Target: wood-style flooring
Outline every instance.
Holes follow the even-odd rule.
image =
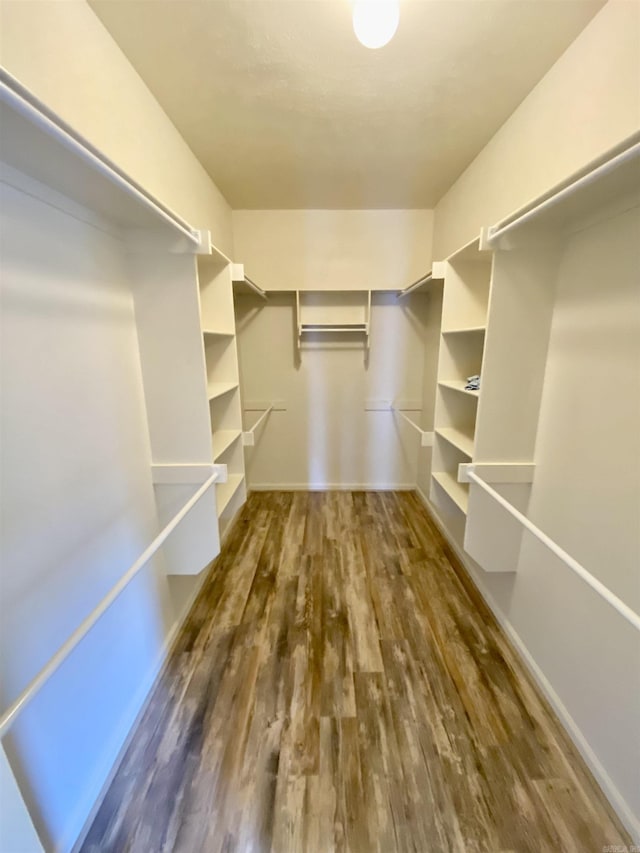
[[[369,492],[311,493],[252,493],[206,580],[142,720],[82,847],[84,852],[187,853],[327,853],[331,851],[440,853],[601,851],[605,845],[630,843],[577,753],[414,494]]]

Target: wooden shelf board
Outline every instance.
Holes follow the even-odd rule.
[[[226,331],[210,329],[203,329],[202,333],[204,337],[234,337],[235,332],[231,331]]]
[[[437,383],[440,387],[455,391],[477,399],[479,398],[479,391],[466,390],[465,388],[466,382],[462,380],[442,380]]]
[[[448,329],[443,329],[442,332],[443,335],[467,335],[484,334],[486,331],[486,325],[481,325],[483,326],[478,326],[462,328]]]
[[[435,472],[431,475],[436,482],[446,493],[460,510],[466,515],[468,506],[468,491],[464,484],[458,483],[454,476],[448,472]]]
[[[216,493],[217,511],[218,519],[222,515],[245,478],[242,474],[229,474],[226,483],[222,483],[216,486]]]
[[[210,382],[208,385],[208,395],[209,401],[217,398],[238,388],[238,382]]]
[[[473,458],[474,441],[472,437],[462,431],[455,428],[439,428],[435,430],[436,434],[440,436],[449,443],[470,458]]]
[[[239,439],[242,434],[241,430],[219,430],[214,433],[212,440],[213,457],[215,462],[223,454]]]

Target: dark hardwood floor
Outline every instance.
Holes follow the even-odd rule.
[[[82,851],[213,853],[414,851],[418,853],[535,851],[600,852],[605,845],[630,843],[585,767],[461,568],[452,565],[451,555],[415,494],[367,492],[299,493],[252,493],[203,587],[143,719],[82,847]]]

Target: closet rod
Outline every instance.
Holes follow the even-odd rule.
[[[408,286],[397,294],[397,298],[401,299],[408,295],[418,288],[432,280],[432,273],[428,273]]]
[[[467,468],[466,477],[479,486],[524,526],[530,532],[608,603],[616,611],[637,630],[640,630],[640,616],[627,605],[572,557],[536,526],[473,471]]]
[[[399,414],[408,424],[420,434],[422,447],[429,447],[433,446],[434,433],[432,432],[423,430],[400,409],[396,408],[392,403],[390,407],[392,412]]]
[[[6,734],[19,716],[97,622],[158,550],[170,534],[185,516],[200,499],[220,478],[220,473],[215,471],[200,487],[184,506],[170,521],[91,613],[80,625],[27,686],[0,718],[0,739]]]
[[[394,406],[391,406],[392,411],[398,414],[412,427],[422,436],[424,432],[418,425],[405,414],[402,410],[398,409]]]
[[[254,282],[249,278],[245,276],[244,280],[251,289],[260,297],[265,300],[267,299],[267,293]]]
[[[528,210],[526,208],[514,218],[507,219],[489,229],[488,240],[491,244],[515,228],[519,227],[545,212],[576,192],[586,187],[612,172],[625,163],[637,157],[640,153],[640,142],[633,145],[606,162],[577,178],[566,186],[549,196]]]
[[[181,233],[196,246],[200,246],[200,238],[187,223],[150,196],[111,161],[105,157],[86,140],[47,108],[42,102],[26,89],[10,74],[5,69],[0,69],[0,100],[8,104],[18,112],[85,162],[128,195],[133,197]]]
[[[251,429],[246,431],[253,434],[257,429],[261,423],[269,414],[275,407],[271,404],[260,416],[256,422]]]

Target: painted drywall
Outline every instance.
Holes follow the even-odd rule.
[[[230,256],[233,251],[230,207],[139,76],[85,0],[54,2],[50,0],[0,0],[0,62],[15,77],[147,190],[195,227],[210,230],[214,244]]]
[[[640,4],[632,0],[610,0],[528,96],[438,203],[435,212],[434,259],[442,259],[477,236],[481,227],[490,225],[522,206],[640,129]]]
[[[14,853],[43,853],[44,849],[37,835],[30,816],[6,756],[4,749],[0,748],[0,850],[10,850]]]
[[[2,648],[0,705],[5,709],[90,613],[158,533],[157,511],[149,475],[151,457],[133,301],[126,263],[117,240],[98,228],[62,211],[59,199],[38,200],[33,182],[22,191],[2,183],[2,402],[0,418],[2,464],[0,642]],[[4,744],[46,849],[70,850],[150,689],[176,620],[160,555],[138,575],[21,715]]]
[[[238,345],[244,405],[273,400],[285,402],[286,412],[273,412],[257,436],[256,446],[247,449],[247,474],[250,487],[411,486],[415,483],[419,435],[389,411],[364,411],[369,401],[402,400],[418,407],[412,416],[419,421],[423,389],[425,337],[431,314],[429,297],[421,295],[398,302],[394,293],[373,294],[370,347],[368,355],[362,339],[305,340],[301,354],[297,349],[294,293],[271,295],[267,303],[252,298],[237,298]],[[264,287],[287,290],[392,288],[405,286],[431,269],[431,211],[319,211],[234,211],[236,252],[251,277]],[[258,417],[256,413],[246,413],[246,426]]]
[[[251,297],[237,298],[241,383],[244,403],[280,401],[287,411],[273,411],[257,432],[255,446],[246,448],[247,473],[249,488],[411,488],[415,484],[419,435],[390,411],[365,411],[368,403],[402,399],[415,408],[411,416],[419,422],[421,404],[424,334],[429,301],[425,296],[409,297],[401,307],[393,294],[375,294],[372,309],[370,349],[367,353],[362,335],[316,337],[313,341],[306,336],[300,354],[296,346],[295,301],[292,294],[272,297],[266,305]],[[245,412],[245,429],[258,419],[259,412]]]
[[[640,386],[640,292],[638,288],[640,210],[636,207],[580,230],[568,242],[559,260],[535,280],[544,302],[553,301],[548,350],[545,341],[541,343],[545,374],[533,454],[536,470],[528,505],[521,507],[538,526],[635,611],[640,612],[640,458],[636,441],[640,430],[640,400],[635,390]],[[640,840],[640,758],[637,725],[640,714],[637,674],[640,666],[640,639],[636,630],[543,545],[524,532],[519,553],[508,552],[509,574],[486,573],[466,558],[467,569],[532,670],[636,841]],[[502,552],[509,528],[499,511],[493,515],[485,553]],[[487,446],[490,410],[484,409],[483,443]],[[493,445],[500,448],[501,425],[496,425]],[[501,334],[490,315],[489,337]],[[514,277],[494,284],[508,289]],[[467,527],[472,526],[473,493]],[[536,246],[535,255],[544,254],[544,246]],[[511,503],[514,497],[498,487]]]
[[[390,290],[403,288],[431,270],[433,212],[428,210],[234,210],[233,217],[235,260],[244,264],[246,272],[265,289],[301,290],[310,289],[382,289]]]
[[[640,207],[576,234],[568,246],[560,263],[535,454],[536,476],[528,510],[532,520],[636,612],[640,612],[640,455],[637,448],[640,426],[640,292],[638,288]],[[626,803],[626,821],[640,840],[640,741],[637,737],[640,705],[637,674],[640,670],[640,636],[613,609],[534,539],[525,535],[515,584],[502,606]],[[544,631],[539,616],[544,612]]]

